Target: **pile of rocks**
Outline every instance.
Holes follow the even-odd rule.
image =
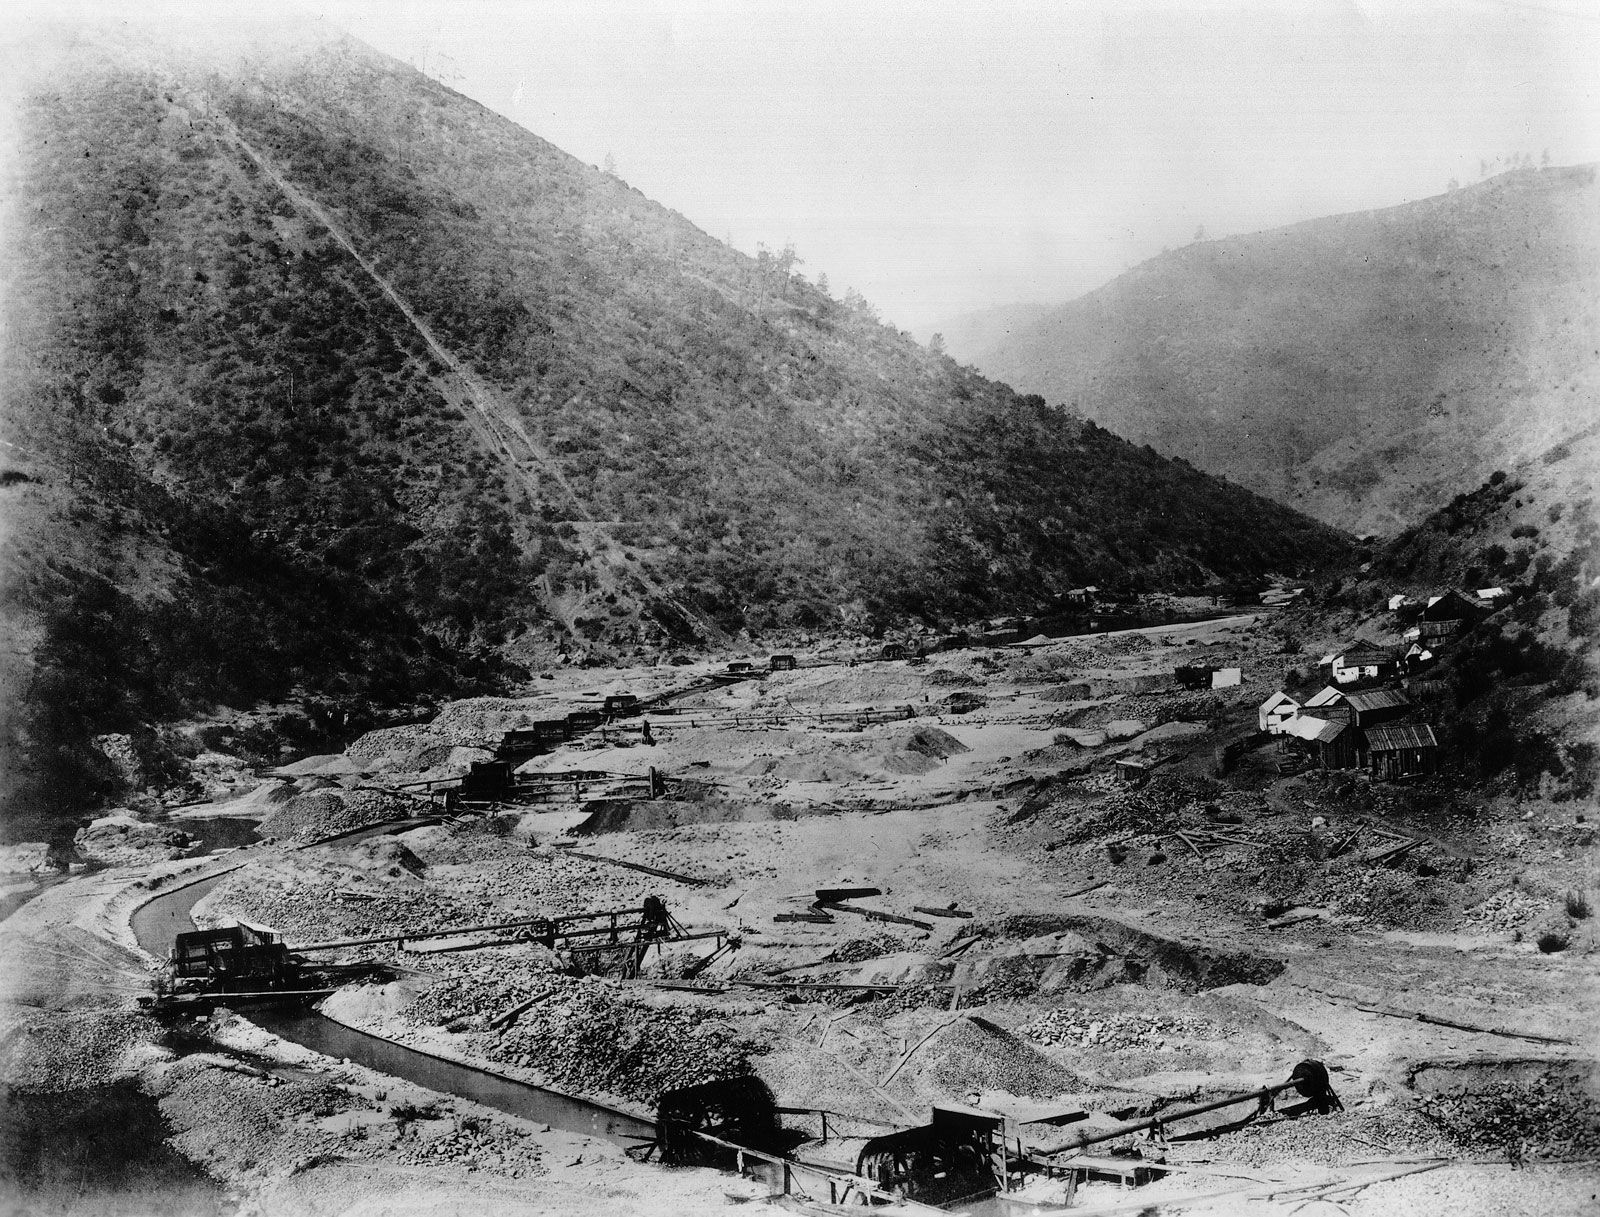
[[[1083,1047],[1114,1051],[1131,1050],[1157,1050],[1168,1047],[1175,1041],[1209,1033],[1207,1027],[1191,1021],[1172,1017],[1096,1011],[1080,1008],[1059,1008],[1048,1012],[1022,1028],[1022,1033],[1037,1042],[1054,1047]]]
[[[261,823],[260,836],[313,840],[360,828],[366,825],[403,817],[411,810],[406,799],[373,790],[323,789],[294,797]]]
[[[97,819],[76,835],[75,846],[82,859],[108,864],[139,864],[177,859],[194,852],[197,843],[178,827],[143,822],[127,809],[117,809]]]
[[[1488,1083],[1467,1093],[1423,1096],[1416,1103],[1417,1111],[1459,1147],[1476,1152],[1503,1151],[1514,1164],[1526,1158],[1545,1157],[1592,1161],[1600,1152],[1600,1103],[1578,1080],[1546,1076],[1530,1082],[1505,1081]]]
[[[1547,910],[1550,902],[1513,887],[1507,887],[1495,893],[1483,901],[1465,911],[1463,919],[1468,924],[1492,931],[1509,932],[1524,927],[1527,923]]]
[[[487,1170],[514,1178],[522,1178],[543,1173],[544,1167],[536,1142],[523,1131],[498,1122],[474,1116],[448,1116],[427,1122],[426,1135],[407,1136],[413,1121],[401,1122],[401,1135],[396,1141],[394,1159],[401,1164],[425,1166],[447,1164],[472,1170]]]
[[[418,995],[402,1012],[404,1017],[419,1026],[442,1026],[458,1030],[480,1029],[514,1006],[529,1000],[542,1001],[566,992],[578,982],[550,971],[553,957],[530,959],[506,959],[503,954],[494,959],[470,955],[456,956],[444,964],[453,974]]]
[[[627,1000],[614,984],[585,977],[526,1010],[514,1025],[483,1047],[490,1059],[530,1068],[560,1087],[587,1094],[606,1093],[653,1107],[668,1090],[751,1072],[751,1058],[759,1049],[728,1023],[707,1018],[703,1008],[645,1006]]]

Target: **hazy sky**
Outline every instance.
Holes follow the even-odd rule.
[[[853,285],[908,329],[993,303],[1066,300],[1196,232],[1217,236],[1418,198],[1480,178],[1482,161],[1523,152],[1561,164],[1600,159],[1600,3],[1467,0],[1438,4],[1329,0],[1155,3],[1144,0],[848,0],[301,0],[301,6],[414,64],[592,164],[611,155],[625,180],[747,252],[793,241],[810,277],[826,271],[836,295]]]

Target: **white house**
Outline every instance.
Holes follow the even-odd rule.
[[[1389,651],[1367,644],[1358,644],[1349,650],[1334,656],[1330,668],[1331,679],[1340,684],[1352,683],[1364,679],[1377,679],[1395,674],[1397,667],[1395,656]]]
[[[1342,703],[1346,700],[1344,692],[1332,686],[1327,686],[1305,701],[1302,708],[1309,711],[1321,709],[1325,707]]]
[[[1258,711],[1258,725],[1260,730],[1272,734],[1284,734],[1288,723],[1295,719],[1300,710],[1300,704],[1288,694],[1280,690],[1263,702]]]

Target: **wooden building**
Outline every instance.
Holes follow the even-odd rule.
[[[1366,734],[1366,748],[1369,767],[1374,777],[1387,780],[1435,773],[1438,767],[1438,743],[1431,727],[1425,724],[1389,724],[1371,728]]]
[[[1453,590],[1430,598],[1420,615],[1420,620],[1424,622],[1462,621],[1475,622],[1483,615],[1483,609],[1475,598],[1457,590]]]
[[[1263,702],[1258,710],[1258,725],[1260,730],[1272,734],[1283,734],[1285,724],[1297,717],[1301,708],[1300,703],[1290,695],[1280,690]]]
[[[1352,711],[1354,725],[1361,730],[1405,716],[1412,708],[1409,698],[1399,690],[1383,688],[1363,691],[1353,691],[1345,695],[1344,702]]]
[[[1318,718],[1303,714],[1286,725],[1285,733],[1301,741],[1302,746],[1313,762],[1326,769],[1345,769],[1357,766],[1357,730],[1348,718]]]
[[[1398,660],[1392,650],[1364,642],[1359,642],[1343,652],[1333,655],[1329,667],[1330,676],[1335,683],[1342,685],[1387,679],[1398,674]]]

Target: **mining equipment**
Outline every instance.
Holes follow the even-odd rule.
[[[154,981],[155,996],[140,999],[142,1007],[167,1011],[224,1004],[309,1001],[328,995],[338,984],[388,970],[378,962],[316,963],[306,957],[340,949],[383,944],[404,945],[448,938],[467,938],[465,943],[436,946],[434,950],[465,951],[532,942],[566,954],[569,969],[580,974],[613,974],[627,980],[639,976],[649,950],[669,943],[713,939],[717,946],[709,956],[688,964],[688,976],[699,975],[716,960],[739,948],[739,939],[723,930],[691,931],[681,924],[658,896],[650,896],[639,907],[343,939],[291,946],[270,930],[245,924],[180,933]]]
[[[928,1123],[861,1136],[852,1126],[877,1123],[816,1108],[777,1106],[768,1087],[754,1077],[733,1077],[666,1092],[658,1103],[656,1140],[635,1153],[673,1164],[693,1164],[764,1173],[806,1211],[831,1212],[847,1201],[860,1205],[900,1204],[921,1211],[951,1209],[1026,1190],[1056,1192],[1045,1208],[1062,1209],[1083,1181],[1109,1179],[1136,1187],[1164,1175],[1167,1126],[1232,1106],[1254,1106],[1238,1123],[1275,1108],[1278,1098],[1291,1092],[1306,1101],[1283,1114],[1325,1113],[1341,1109],[1326,1067],[1317,1061],[1301,1061],[1286,1081],[1125,1122],[1125,1112],[1110,1126],[1093,1121],[1088,1111],[1064,1111],[1025,1122],[1003,1112],[955,1103],[935,1104]],[[784,1126],[783,1114],[820,1118],[820,1136]],[[1107,1156],[1086,1156],[1085,1149],[1120,1142]],[[1152,1148],[1130,1148],[1142,1133]],[[1076,1125],[1076,1131],[1058,1132],[1061,1125]]]
[[[142,1007],[165,1011],[210,1007],[222,1003],[277,1003],[312,1000],[330,993],[337,984],[385,970],[380,965],[369,962],[312,967],[272,931],[246,924],[180,933],[153,981],[154,996],[139,999]]]

